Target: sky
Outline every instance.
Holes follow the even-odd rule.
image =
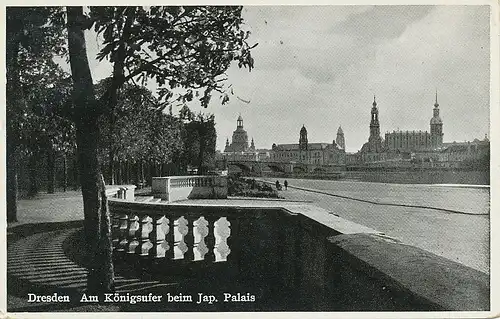
[[[358,151],[369,136],[370,109],[375,94],[378,106],[382,138],[386,131],[401,130],[428,130],[437,89],[445,142],[481,139],[489,132],[490,74],[489,6],[251,6],[243,8],[244,29],[251,31],[250,44],[259,43],[252,52],[256,67],[250,72],[234,65],[227,71],[228,83],[232,84],[235,95],[251,103],[245,103],[233,96],[228,104],[222,106],[219,99],[214,97],[207,110],[192,104],[193,111],[202,111],[215,114],[217,134],[217,149],[221,150],[236,128],[236,119],[240,113],[250,139],[254,137],[256,148],[270,148],[273,143],[298,143],[300,129],[304,124],[307,129],[309,142],[332,142],[340,125],[344,130],[347,152]],[[100,47],[94,34],[88,34],[87,41],[90,63],[94,81],[107,77],[111,72],[111,64],[98,61],[93,60]]]

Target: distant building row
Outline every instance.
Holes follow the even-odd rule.
[[[234,160],[284,162],[290,162],[321,165],[338,166],[349,166],[379,164],[397,166],[410,161],[424,161],[432,163],[432,166],[457,166],[457,163],[468,160],[477,160],[489,153],[489,141],[486,136],[483,141],[476,140],[472,142],[458,143],[443,143],[443,122],[441,118],[438,100],[436,91],[433,115],[430,121],[430,131],[394,131],[385,134],[385,139],[381,138],[380,131],[379,113],[375,96],[371,108],[371,118],[369,128],[369,138],[357,153],[345,153],[345,139],[342,127],[338,128],[336,138],[330,143],[309,143],[305,126],[300,129],[298,144],[273,144],[271,149],[256,149],[253,138],[249,147],[248,144],[248,136],[243,127],[243,119],[240,114],[237,120],[237,127],[232,136],[232,143],[227,139],[225,148],[222,154],[224,158]]]
[[[431,166],[446,167],[459,166],[458,163],[469,160],[477,160],[489,154],[489,141],[486,136],[483,141],[475,140],[473,142],[457,143],[443,143],[443,122],[440,116],[440,112],[438,100],[436,92],[432,118],[430,120],[430,132],[426,131],[395,131],[385,134],[385,139],[381,139],[377,103],[374,97],[371,110],[370,133],[368,140],[357,153],[346,154],[346,161],[347,165],[360,165],[383,164],[383,166],[400,166],[406,162],[414,162],[423,161],[431,163]]]
[[[225,148],[222,154],[223,158],[236,161],[255,161],[288,162],[323,165],[345,165],[346,161],[345,144],[345,140],[343,131],[341,127],[338,128],[336,139],[329,143],[309,143],[307,135],[307,130],[304,125],[299,132],[299,144],[273,144],[271,149],[255,149],[253,138],[249,147],[248,144],[248,135],[243,126],[243,119],[240,114],[237,120],[237,129],[233,132],[231,144],[227,138]]]

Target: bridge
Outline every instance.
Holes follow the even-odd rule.
[[[345,170],[345,166],[339,165],[325,165],[294,162],[289,162],[267,161],[226,159],[227,160],[219,160],[217,163],[218,166],[226,166],[230,172],[238,171],[240,170],[245,173],[254,173],[260,175],[267,173],[307,174],[307,173],[326,174],[337,174],[340,172]]]

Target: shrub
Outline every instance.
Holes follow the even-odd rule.
[[[252,197],[257,198],[282,198],[271,186],[265,183],[256,181],[255,179],[244,179],[237,175],[232,175],[228,177],[228,195],[231,196]]]

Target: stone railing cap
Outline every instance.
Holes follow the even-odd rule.
[[[185,176],[173,176],[155,177],[151,177],[154,179],[180,179],[197,178],[205,178],[222,177],[226,177],[228,176],[212,175],[189,175]]]
[[[480,311],[489,310],[489,275],[414,246],[407,245],[389,238],[374,234],[352,234],[328,237],[328,240],[350,256],[351,265],[364,273],[369,274],[382,282],[389,287],[397,288],[401,287],[447,311]]]

